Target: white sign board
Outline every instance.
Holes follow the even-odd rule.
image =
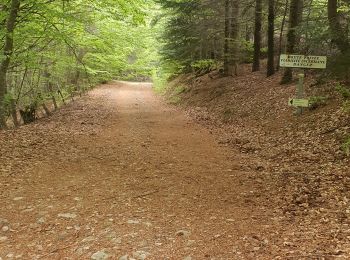
[[[280,66],[283,67],[301,68],[320,69],[325,69],[327,64],[327,57],[325,56],[314,56],[294,55],[290,55],[282,54],[280,57]]]

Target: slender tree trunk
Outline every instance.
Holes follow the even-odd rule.
[[[291,0],[290,7],[289,23],[289,27],[287,37],[287,54],[294,54],[295,50],[295,46],[297,42],[298,36],[296,32],[297,28],[300,23],[302,8],[302,0]],[[282,79],[281,84],[286,84],[292,81],[292,69],[290,68],[286,68]]]
[[[230,43],[230,0],[225,0],[225,32],[224,51],[224,75],[227,76],[229,75],[229,70],[230,56],[230,47],[229,49]]]
[[[13,120],[14,126],[17,127],[20,125],[19,120],[17,115],[16,100],[12,99],[11,98],[10,103],[11,115]]]
[[[279,40],[279,44],[278,57],[278,61],[277,70],[281,69],[280,68],[280,61],[279,57],[281,56],[282,52],[283,35],[285,25],[286,21],[286,17],[288,12],[289,0],[286,0],[284,13],[283,16],[282,20],[280,33]]]
[[[43,101],[42,106],[45,112],[46,116],[50,116],[51,114],[50,110],[49,109]]]
[[[274,0],[269,0],[268,5],[268,56],[267,71],[267,75],[268,77],[274,74],[275,73],[274,60],[274,23],[275,15],[274,8],[275,4]]]
[[[337,46],[343,55],[344,54],[348,52],[349,52],[350,44],[346,37],[344,36],[346,35],[345,31],[342,27],[340,22],[339,15],[338,10],[337,12],[338,4],[337,6],[338,1],[336,0],[328,0],[328,17],[330,28],[331,35],[332,39]]]
[[[262,19],[262,0],[256,0],[255,15],[255,23],[254,42],[254,50],[253,65],[252,70],[253,72],[261,70],[260,69],[261,43],[261,39]]]
[[[0,66],[0,128],[6,128],[5,111],[5,106],[4,101],[5,95],[7,91],[7,73],[9,66],[12,54],[13,54],[13,33],[16,25],[16,21],[18,13],[20,6],[20,0],[12,0],[8,18],[6,22],[5,34],[3,52],[4,57],[1,61]]]
[[[230,75],[234,75],[237,76],[238,74],[239,53],[240,39],[240,26],[239,22],[240,12],[240,0],[231,0],[232,7],[231,10],[231,20],[230,35],[231,39],[230,50],[231,54],[230,65]]]

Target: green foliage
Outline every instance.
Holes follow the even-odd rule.
[[[196,73],[207,73],[211,71],[216,70],[218,67],[218,62],[212,59],[207,59],[203,60],[199,60],[191,63],[191,67],[194,71]]]
[[[263,49],[262,47],[260,51],[261,53],[261,58],[267,58],[268,50],[268,48],[267,47],[263,47]]]
[[[309,99],[309,109],[313,110],[323,106],[327,105],[328,97],[320,96],[314,96]]]
[[[153,88],[156,92],[161,94],[165,92],[167,86],[168,80],[171,74],[169,73],[164,72],[161,68],[157,68],[159,69],[154,69],[152,75],[153,84]]]
[[[16,100],[18,96],[17,107],[23,108],[39,100],[40,102],[49,101],[53,97],[60,100],[59,90],[64,97],[85,91],[94,85],[114,79],[137,78],[149,78],[154,68],[158,66],[158,44],[154,36],[160,29],[151,25],[151,21],[157,13],[157,7],[152,1],[147,3],[143,0],[100,0],[82,1],[78,0],[64,1],[25,0],[19,14],[20,18],[14,32],[14,50],[8,75],[8,82],[9,90]],[[5,32],[3,26],[0,26],[0,60],[2,57],[3,40]],[[0,8],[0,17],[7,18],[6,8]]]
[[[344,100],[346,100],[350,99],[350,89],[340,84],[339,83],[336,87],[337,92],[341,95]]]
[[[344,111],[349,113],[350,111],[350,89],[344,85],[338,84],[336,87],[336,91],[341,95],[344,101],[343,103],[343,107]]]
[[[333,55],[329,60],[328,71],[330,71],[331,75],[337,78],[341,79],[345,79],[349,80],[350,78],[350,50],[345,53]]]
[[[244,40],[245,41],[241,41],[241,49],[242,51],[241,58],[240,58],[243,63],[252,63],[253,61],[254,46],[252,42]]]
[[[181,98],[180,96],[171,96],[168,100],[169,104],[175,105],[179,105],[180,104],[182,99]]]
[[[348,156],[350,156],[350,136],[346,138],[342,146],[342,149],[344,153]]]
[[[180,85],[176,87],[175,86],[173,93],[175,95],[179,95],[187,91],[187,90],[186,86]]]
[[[203,20],[203,16],[209,15],[214,12],[200,0],[159,0],[157,1],[163,8],[163,17],[162,21],[164,24],[164,28],[162,36],[159,40],[162,41],[162,47],[160,52],[163,66],[168,67],[168,63],[176,63],[178,68],[185,69],[191,68],[191,63],[195,60],[199,60],[209,58],[201,56],[202,47],[208,39],[202,37],[201,28]],[[206,29],[209,33],[211,30],[214,34],[215,24],[208,24]],[[177,68],[173,66],[175,74],[178,72]]]
[[[348,113],[350,113],[350,100],[346,100],[345,102],[344,100],[343,107],[344,111]]]

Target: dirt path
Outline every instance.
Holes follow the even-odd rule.
[[[269,259],[278,256],[279,240],[278,230],[274,224],[279,221],[269,200],[263,193],[265,188],[253,173],[243,171],[238,156],[218,144],[214,137],[201,127],[192,122],[181,113],[162,103],[152,92],[150,85],[144,84],[116,83],[98,88],[85,97],[61,110],[51,117],[13,131],[0,132],[0,259],[102,259],[107,256],[111,259],[196,259]]]

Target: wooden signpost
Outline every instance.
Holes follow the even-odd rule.
[[[309,107],[309,100],[307,99],[300,99],[290,98],[289,100],[289,104],[290,106],[299,107],[307,107],[305,108]]]
[[[290,55],[282,54],[280,58],[280,66],[283,67],[301,68],[318,69],[325,69],[327,64],[327,57],[325,56],[314,56],[294,55]]]
[[[280,66],[283,67],[311,69],[325,69],[327,65],[327,56],[312,56],[296,55],[292,55],[282,54],[280,57]],[[299,80],[297,88],[296,98],[289,99],[289,105],[297,108],[296,114],[301,115],[304,107],[309,107],[309,100],[304,98],[304,74],[298,74]]]

